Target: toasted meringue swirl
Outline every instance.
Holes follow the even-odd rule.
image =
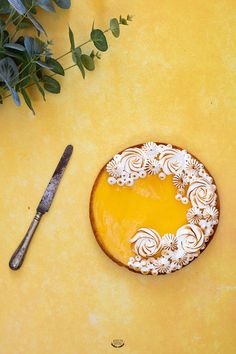
[[[216,196],[216,194],[212,184],[206,179],[200,177],[191,182],[187,192],[187,196],[190,200],[193,206],[199,207],[200,208],[204,208],[209,205],[210,205],[215,202]]]
[[[138,172],[144,169],[146,161],[146,156],[144,151],[138,148],[129,148],[122,153],[120,159],[120,165],[122,166],[123,170],[129,173]]]
[[[137,232],[134,237],[129,241],[134,244],[133,249],[136,254],[141,256],[145,258],[150,257],[154,255],[160,250],[161,246],[161,238],[160,236],[155,230],[147,228],[142,228],[137,231]]]
[[[190,253],[194,253],[200,251],[204,243],[204,234],[202,230],[199,226],[192,224],[188,224],[181,227],[177,230],[176,236],[178,239],[179,248],[184,250],[185,252]]]
[[[180,174],[184,168],[185,164],[185,156],[186,158],[184,151],[181,151],[177,149],[172,148],[168,148],[161,152],[159,157],[160,161],[160,164],[165,174],[169,175],[172,174]]]

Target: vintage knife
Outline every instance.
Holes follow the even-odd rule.
[[[37,212],[24,238],[10,259],[9,266],[12,270],[16,270],[20,268],[22,264],[30,243],[40,221],[42,216],[47,212],[48,212],[51,205],[59,184],[64,173],[66,167],[68,163],[73,151],[73,145],[68,145],[65,150],[49,183],[37,208]]]

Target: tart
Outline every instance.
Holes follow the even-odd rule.
[[[219,220],[219,199],[216,186],[213,178],[203,164],[195,157],[185,150],[170,144],[147,142],[147,143],[127,148],[113,157],[101,170],[95,182],[91,193],[90,204],[90,220],[96,239],[105,253],[118,264],[126,267],[130,270],[144,274],[161,275],[170,273],[185,267],[201,254],[214,236]]]

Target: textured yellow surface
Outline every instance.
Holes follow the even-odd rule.
[[[57,96],[48,95],[46,105],[33,89],[36,118],[26,108],[16,109],[10,100],[0,108],[0,148],[1,168],[0,181],[1,211],[0,238],[0,354],[105,354],[115,352],[134,354],[190,354],[236,353],[235,323],[236,269],[235,246],[236,225],[235,212],[236,97],[235,0],[182,1],[136,0],[89,0],[75,1],[69,13],[59,12],[50,23],[48,33],[54,40],[56,54],[61,54],[68,45],[66,26],[69,22],[82,41],[86,40],[93,20],[105,28],[107,19],[118,14],[135,13],[135,20],[130,27],[123,28],[120,40],[110,38],[110,51],[104,55],[95,72],[88,75],[84,82],[76,69],[70,70],[62,81],[62,94]],[[174,274],[157,278],[132,273],[116,265],[102,252],[93,235],[88,216],[89,195],[95,178],[102,165],[116,152],[146,140],[169,142],[188,149],[206,164],[216,180],[221,200],[221,220],[214,239],[205,252],[189,266]],[[24,265],[19,272],[11,272],[8,267],[9,257],[24,234],[34,214],[34,210],[64,147],[68,142],[74,145],[74,153],[50,212],[40,225]],[[114,338],[124,338],[125,346],[120,349],[111,348],[110,342]],[[44,23],[51,17],[44,16]]]

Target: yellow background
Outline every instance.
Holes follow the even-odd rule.
[[[70,11],[59,11],[54,15],[41,15],[42,21],[48,28],[49,37],[54,39],[55,56],[61,54],[68,48],[67,25],[71,25],[80,42],[86,41],[94,18],[99,27],[106,28],[108,18],[128,13],[135,14],[135,19],[131,25],[122,28],[121,39],[109,37],[110,49],[98,64],[95,72],[89,73],[85,82],[76,68],[69,71],[62,80],[62,94],[55,96],[48,94],[46,105],[33,89],[33,103],[37,112],[36,118],[26,107],[16,108],[10,100],[0,107],[0,153],[1,163],[0,186],[1,205],[0,214],[0,354],[105,354],[115,352],[133,354],[236,353],[235,327],[236,283],[235,277],[236,227],[235,208],[236,100],[235,0],[166,1],[148,0],[90,0],[75,1]],[[99,249],[92,232],[88,215],[89,196],[95,178],[101,166],[115,153],[125,148],[149,140],[169,142],[187,149],[205,163],[215,178],[221,199],[221,220],[213,241],[202,255],[188,267],[174,274],[156,278],[132,273],[116,265]],[[26,231],[42,193],[64,148],[69,143],[74,144],[74,153],[50,212],[44,218],[36,234],[22,270],[13,273],[8,267],[9,258]],[[116,350],[109,344],[113,338],[123,338],[126,346]]]

